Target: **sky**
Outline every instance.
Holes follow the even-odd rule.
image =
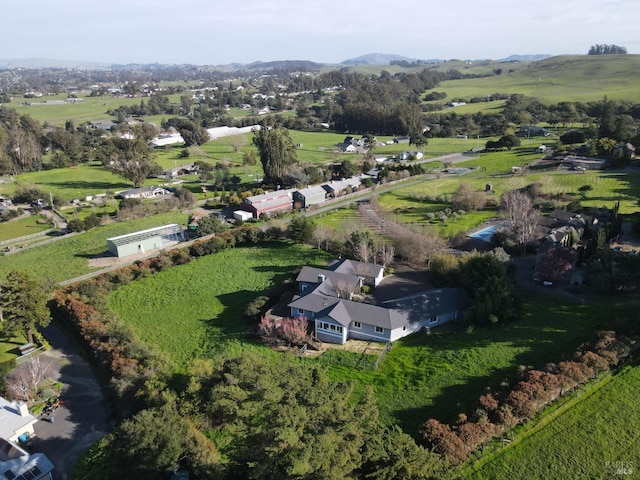
[[[98,2],[82,0],[33,0],[22,2],[5,0],[2,9],[0,35],[0,59],[41,58],[114,64],[141,63],[215,65],[277,60],[309,60],[324,63],[336,63],[368,53],[396,54],[415,59],[501,59],[513,54],[586,54],[590,46],[597,43],[624,46],[631,53],[640,53],[640,9],[636,0],[442,0],[341,0],[226,0],[113,0]]]

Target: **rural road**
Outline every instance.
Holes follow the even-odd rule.
[[[105,434],[109,428],[109,420],[107,405],[100,387],[89,364],[78,354],[61,331],[55,325],[50,325],[42,331],[52,348],[39,356],[41,360],[51,362],[52,373],[51,377],[63,383],[61,395],[62,404],[54,413],[54,423],[41,419],[35,425],[35,436],[32,443],[32,451],[45,453],[55,466],[53,473],[55,480],[65,480],[70,470],[84,451]]]

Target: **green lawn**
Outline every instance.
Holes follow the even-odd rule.
[[[29,235],[36,234],[52,227],[47,223],[38,223],[38,220],[43,220],[38,216],[27,216],[25,217],[19,218],[6,222],[0,223],[0,241],[3,241]]]
[[[373,386],[382,417],[387,423],[398,423],[406,432],[416,435],[419,425],[431,417],[444,421],[453,421],[456,415],[472,405],[487,387],[497,387],[503,380],[516,378],[519,365],[538,367],[572,357],[574,351],[583,342],[591,338],[594,331],[607,325],[607,319],[613,317],[610,306],[588,306],[564,303],[556,299],[541,297],[526,307],[525,318],[518,322],[497,328],[482,328],[471,332],[445,327],[432,331],[432,335],[416,334],[396,342],[377,371],[359,371],[336,364],[329,367],[333,379],[355,380],[357,392],[368,386]]]
[[[88,262],[90,258],[107,250],[106,239],[112,237],[170,223],[178,223],[186,226],[187,215],[177,212],[171,212],[122,223],[115,223],[99,227],[82,234],[72,236],[44,245],[2,257],[0,264],[0,279],[4,278],[13,269],[24,271],[38,279],[48,278],[58,282],[88,273],[95,269],[89,267]]]
[[[626,368],[590,395],[575,404],[538,430],[521,438],[517,437],[513,444],[493,454],[487,462],[475,469],[469,467],[464,476],[471,479],[511,480],[536,478],[555,479],[580,478],[602,479],[619,478],[636,478],[640,464],[640,444],[638,440],[638,426],[640,422],[640,411],[637,407],[637,400],[640,395],[640,366]],[[624,474],[615,471],[619,468],[629,468],[633,471]]]
[[[213,356],[221,352],[240,351],[255,343],[252,335],[257,325],[244,319],[242,313],[251,300],[272,288],[292,279],[294,271],[303,265],[323,266],[329,258],[324,251],[301,246],[278,243],[263,247],[229,249],[211,256],[199,258],[190,263],[143,279],[122,287],[112,294],[110,304],[118,316],[133,327],[144,341],[157,345],[161,350],[170,354],[177,367],[183,371],[194,357]]]

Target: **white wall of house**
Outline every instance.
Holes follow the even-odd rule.
[[[361,340],[374,341],[387,342],[390,338],[391,330],[387,328],[377,327],[362,322],[354,321],[349,326],[348,338],[351,338]]]

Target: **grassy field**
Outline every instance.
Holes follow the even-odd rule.
[[[120,98],[111,96],[93,97],[78,95],[82,100],[76,103],[51,103],[67,100],[67,94],[26,99],[22,98],[14,98],[7,106],[17,111],[20,116],[26,114],[41,122],[47,122],[54,125],[64,126],[66,120],[73,120],[75,124],[79,125],[86,122],[97,121],[116,120],[106,112],[122,106],[140,105],[141,98]],[[170,103],[179,103],[181,94],[169,95]],[[149,121],[157,120],[150,117]],[[143,99],[147,103],[148,99]]]
[[[9,221],[0,223],[0,241],[3,241],[29,235],[35,234],[51,228],[48,223],[38,223],[39,220],[43,220],[38,216],[26,216]]]
[[[134,327],[144,341],[157,345],[163,351],[169,353],[180,370],[184,371],[194,357],[211,356],[233,349],[249,348],[253,344],[252,333],[258,325],[244,319],[242,313],[251,300],[272,288],[292,279],[294,271],[303,265],[325,266],[328,257],[324,251],[300,246],[277,243],[267,247],[229,249],[214,255],[200,258],[188,264],[146,278],[122,287],[112,294],[110,304],[118,316]]]
[[[406,431],[415,435],[420,424],[431,417],[446,421],[453,421],[458,413],[471,406],[487,387],[499,385],[503,380],[516,378],[519,365],[540,367],[547,363],[571,357],[577,346],[590,338],[594,330],[605,327],[613,315],[611,306],[588,306],[562,302],[557,299],[540,296],[535,303],[527,305],[525,318],[519,322],[496,328],[486,328],[469,331],[450,328],[437,329],[430,335],[416,334],[396,341],[377,371],[358,371],[335,363],[330,366],[330,374],[334,379],[354,380],[359,391],[370,385],[374,387],[376,397],[383,419],[390,423],[397,423]]]
[[[437,86],[434,90],[447,93],[447,99],[458,98],[484,97],[496,93],[514,94],[518,93],[533,97],[544,103],[556,103],[562,101],[601,101],[604,95],[613,100],[624,99],[633,100],[640,85],[640,80],[636,74],[640,64],[640,55],[604,55],[602,56],[561,56],[528,63],[525,68],[514,68],[513,72],[508,71],[513,67],[506,65],[501,67],[504,72],[500,75],[478,78],[446,81]]]
[[[122,223],[115,223],[103,226],[78,235],[67,237],[51,243],[2,257],[0,261],[0,279],[4,278],[14,268],[28,273],[37,279],[49,279],[58,282],[91,272],[93,269],[89,267],[88,262],[91,257],[106,252],[106,239],[112,237],[170,223],[187,224],[187,215],[176,212],[171,212]]]
[[[476,469],[468,469],[463,477],[471,479],[511,480],[535,478],[556,479],[579,478],[604,479],[617,478],[636,478],[640,464],[640,446],[638,439],[637,427],[640,423],[640,410],[636,407],[640,389],[640,366],[626,368],[590,395],[573,405],[546,425],[523,438],[517,437],[514,443],[492,455],[488,461]],[[619,468],[632,470],[625,473],[616,472]]]

